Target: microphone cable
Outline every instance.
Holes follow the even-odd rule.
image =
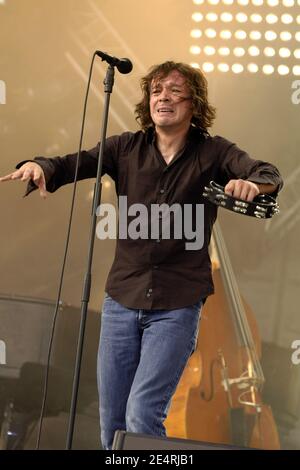
[[[39,420],[35,451],[39,449],[43,422],[48,392],[48,387],[50,363],[52,349],[55,330],[59,307],[62,303],[61,298],[65,269],[69,246],[73,217],[76,193],[79,164],[81,153],[84,130],[86,115],[87,104],[92,74],[96,52],[94,52],[90,68],[87,87],[84,104],[82,122],[80,138],[78,151],[76,159],[76,163],[74,179],[74,185],[72,195],[70,213],[64,252],[58,291],[51,329],[51,334],[49,342],[46,366],[46,370],[43,389],[42,405]]]

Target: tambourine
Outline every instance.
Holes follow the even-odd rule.
[[[223,187],[211,180],[209,187],[204,188],[203,196],[208,199],[212,203],[230,210],[237,213],[263,219],[272,218],[275,214],[279,213],[279,207],[275,199],[271,196],[267,194],[261,194],[257,196],[251,201],[247,201],[225,194]]]

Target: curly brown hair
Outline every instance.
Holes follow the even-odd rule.
[[[216,116],[216,110],[208,101],[208,84],[206,79],[202,72],[184,63],[177,63],[172,61],[168,61],[161,64],[152,66],[148,74],[142,78],[140,83],[143,94],[142,101],[136,105],[135,110],[136,120],[144,131],[153,126],[153,122],[151,118],[149,100],[150,102],[150,88],[153,79],[159,79],[164,78],[171,72],[175,70],[181,73],[186,79],[190,89],[193,107],[193,114],[191,122],[194,126],[202,130],[207,133],[207,129],[212,126],[213,123]]]

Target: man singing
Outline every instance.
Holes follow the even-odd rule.
[[[208,103],[207,82],[202,72],[185,64],[169,61],[153,67],[141,81],[142,99],[135,109],[136,117],[141,129],[135,133],[129,132],[107,138],[105,143],[103,169],[115,182],[117,195],[127,197],[128,208],[138,203],[150,209],[152,204],[181,205],[204,205],[203,244],[195,249],[186,249],[186,236],[165,238],[159,233],[156,238],[118,238],[115,256],[107,281],[102,313],[98,363],[101,438],[104,449],[111,449],[115,431],[119,429],[152,435],[165,436],[164,422],[170,402],[188,359],[196,345],[201,309],[207,296],[213,293],[211,266],[208,250],[212,228],[217,216],[217,207],[202,197],[203,189],[212,180],[224,186],[227,194],[249,201],[262,192],[277,194],[283,183],[278,171],[272,164],[250,158],[248,154],[223,137],[210,135],[208,131],[215,119],[215,109]],[[37,187],[42,197],[65,184],[73,182],[76,162],[76,154],[51,158],[37,157],[32,161],[18,163],[16,171],[0,179],[1,181],[16,180],[29,181],[26,195]],[[99,143],[95,148],[81,153],[79,168],[79,179],[96,177]]]

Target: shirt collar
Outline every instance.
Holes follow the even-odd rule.
[[[205,137],[210,134],[208,132],[204,132],[203,130],[191,125],[187,136],[187,140],[186,143],[188,143],[194,139],[195,138],[197,139]],[[154,144],[156,140],[156,135],[154,126],[150,126],[146,131],[146,137],[147,143],[152,144],[150,143]]]

